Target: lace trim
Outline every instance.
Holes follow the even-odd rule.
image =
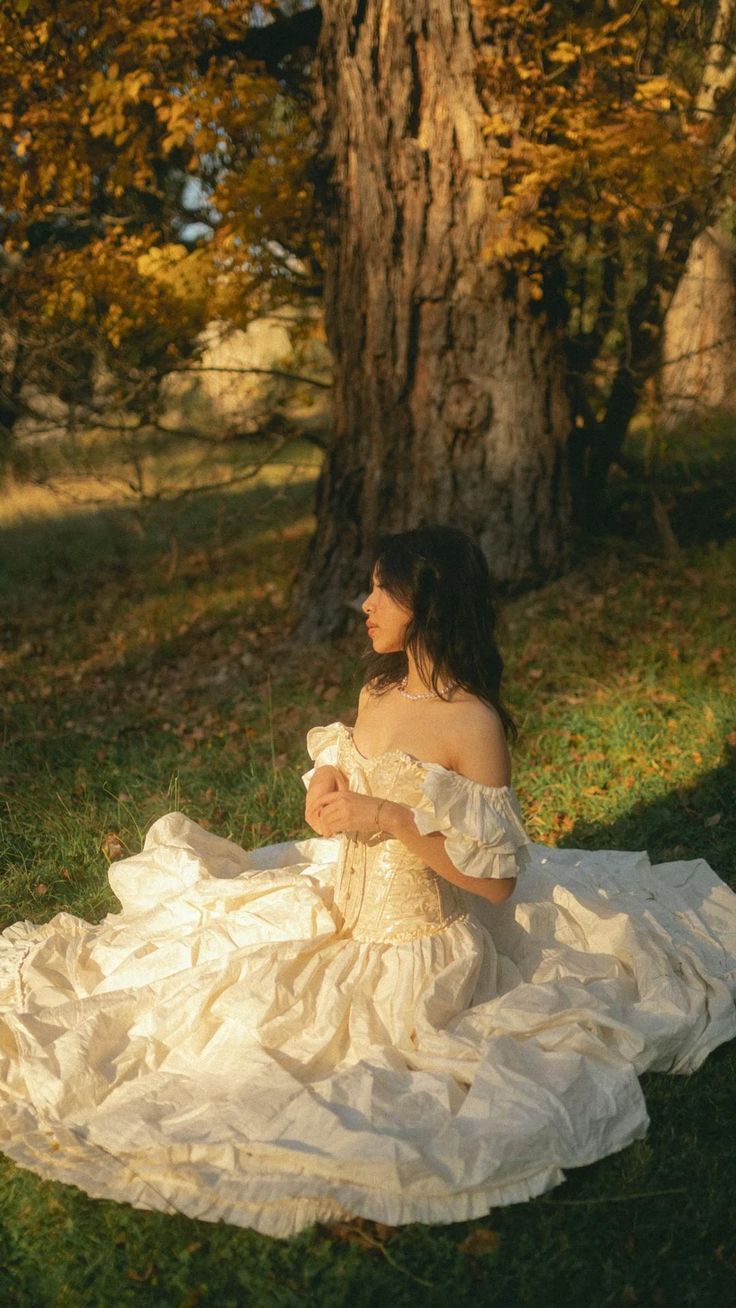
[[[468,911],[458,910],[439,924],[426,924],[417,928],[394,932],[389,935],[381,935],[353,930],[345,932],[346,936],[363,943],[391,945],[438,934],[457,922],[466,920],[470,917]]]

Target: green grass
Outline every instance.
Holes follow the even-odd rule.
[[[17,487],[0,512],[4,776],[0,791],[0,916],[6,924],[24,916],[42,922],[63,908],[93,919],[117,905],[107,886],[104,847],[137,848],[150,821],[174,807],[249,846],[301,834],[306,727],[348,713],[361,676],[361,635],[304,653],[290,648],[283,618],[309,530],[314,468],[289,476],[269,472],[253,485],[151,509],[143,526],[133,507],[107,502],[93,510],[25,497]],[[600,1163],[571,1173],[566,1186],[529,1204],[495,1211],[480,1221],[455,1226],[383,1228],[364,1221],[310,1230],[281,1242],[245,1230],[135,1211],[35,1177],[0,1159],[0,1303],[45,1307],[315,1305],[497,1305],[501,1308],[571,1304],[587,1308],[631,1304],[710,1308],[729,1303],[736,1266],[731,1190],[736,1156],[731,1109],[736,1053],[733,1046],[718,1049],[693,1078],[646,1076],[644,1086],[652,1120],[649,1138]],[[533,837],[570,846],[648,849],[654,860],[703,856],[733,885],[736,865],[734,627],[736,544],[718,517],[709,541],[700,516],[676,563],[659,559],[643,499],[613,486],[621,534],[598,542],[572,575],[503,608],[508,697],[521,726],[514,776]]]

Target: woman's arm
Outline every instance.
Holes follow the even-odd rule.
[[[320,835],[327,835],[323,829],[319,811],[319,804],[329,794],[336,793],[341,790],[347,790],[348,784],[344,775],[336,766],[327,764],[315,768],[307,791],[305,803],[305,817],[308,824]]]
[[[317,804],[315,814],[325,834],[331,835],[347,831],[375,832],[380,829],[401,842],[437,874],[459,887],[492,902],[504,902],[513,892],[517,877],[493,878],[469,877],[460,872],[445,851],[445,838],[440,832],[423,835],[417,829],[411,808],[404,804],[358,794],[346,789],[328,792]],[[485,705],[476,701],[458,706],[453,721],[453,750],[451,769],[467,779],[491,787],[504,787],[510,782],[510,761],[504,732],[498,715]]]
[[[466,876],[457,869],[445,852],[445,838],[440,832],[422,836],[417,830],[411,809],[407,806],[387,800],[383,802],[380,814],[380,826],[386,833],[398,839],[436,873],[462,889],[478,895],[491,902],[502,903],[512,895],[516,882],[516,877],[486,879]]]
[[[382,831],[399,840],[440,876],[460,887],[493,902],[502,902],[511,895],[517,878],[481,878],[464,876],[454,865],[445,852],[445,838],[440,832],[422,836],[417,830],[410,807],[387,799],[383,800],[343,789],[330,792],[317,803],[315,816],[320,825],[320,834],[335,835],[348,831],[375,833]]]

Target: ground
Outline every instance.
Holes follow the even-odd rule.
[[[109,487],[90,508],[84,479],[62,486],[67,498],[9,481],[0,505],[0,672],[4,685],[5,776],[0,781],[0,912],[4,925],[24,916],[42,922],[62,908],[95,919],[117,906],[106,881],[107,861],[139,846],[149,821],[174,807],[247,846],[303,834],[304,735],[308,726],[349,714],[361,682],[362,631],[306,653],[289,646],[286,619],[290,586],[309,534],[316,459],[312,446],[287,451],[252,482],[140,509]],[[615,1156],[571,1174],[565,1186],[539,1199],[463,1225],[392,1229],[361,1221],[310,1230],[286,1243],[229,1227],[140,1212],[37,1179],[0,1159],[0,1302],[31,1307],[292,1305],[484,1305],[508,1308],[622,1305],[715,1308],[728,1302],[736,1264],[731,1188],[736,1161],[731,1114],[736,1048],[718,1049],[693,1078],[646,1076],[643,1084],[652,1119],[649,1136]],[[507,662],[506,694],[520,725],[514,777],[532,838],[570,846],[648,849],[653,861],[704,856],[724,878],[736,884],[734,601],[736,546],[721,466],[694,467],[674,460],[666,497],[681,553],[663,558],[644,489],[622,478],[612,484],[608,534],[587,542],[585,559],[566,578],[503,606],[501,638]]]

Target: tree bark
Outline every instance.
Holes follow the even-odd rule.
[[[736,386],[733,381],[734,347],[736,343],[736,279],[734,271],[736,244],[733,238],[733,205],[729,200],[710,226],[697,235],[690,248],[686,266],[667,311],[663,341],[663,364],[658,396],[665,426],[671,426],[698,409],[715,407],[733,409],[736,404]],[[736,0],[716,0],[705,62],[695,101],[695,118],[702,122],[717,121],[719,116],[724,126],[717,150],[721,168],[726,167],[736,151],[736,114],[725,115],[719,108],[736,87],[736,53],[731,36],[736,12]]]
[[[325,274],[325,329],[335,359],[334,430],[317,497],[317,528],[296,593],[298,636],[313,640],[341,631],[349,612],[346,604],[367,589],[370,546],[378,535],[434,520],[463,526],[481,543],[498,584],[514,589],[552,574],[566,563],[571,521],[567,449],[570,424],[561,336],[565,304],[551,284],[534,300],[529,284],[483,254],[498,232],[502,182],[493,169],[494,139],[482,135],[476,71],[477,33],[469,0],[325,0],[317,55],[318,81],[315,113],[322,140],[326,211],[332,214]]]
[[[665,320],[662,371],[659,396],[664,426],[670,426],[699,411],[717,408],[735,410],[736,406],[736,272],[734,261],[736,242],[725,227],[712,226],[698,236],[691,247],[686,269],[678,285]]]

